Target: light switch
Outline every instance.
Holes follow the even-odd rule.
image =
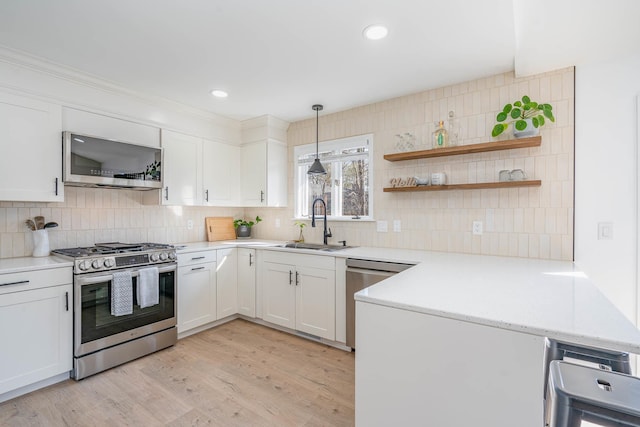
[[[599,222],[598,225],[598,240],[612,240],[613,238],[613,223],[611,222]]]
[[[396,232],[401,232],[401,220],[393,220],[393,231]]]
[[[281,224],[280,218],[276,218],[275,222],[275,226],[276,228],[280,228]]]
[[[387,232],[388,230],[388,221],[384,221],[380,220],[382,221],[377,221],[377,231],[380,232]]]

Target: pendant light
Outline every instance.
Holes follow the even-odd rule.
[[[312,110],[316,111],[316,157],[314,162],[309,169],[307,173],[311,175],[326,175],[327,172],[320,162],[318,155],[318,143],[319,113],[323,109],[323,105],[317,104],[312,106]]]

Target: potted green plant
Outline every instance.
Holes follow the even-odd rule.
[[[235,219],[233,223],[236,230],[236,235],[239,239],[243,237],[246,238],[251,237],[251,228],[262,220],[258,215],[254,220],[247,221],[243,219]]]
[[[521,101],[517,101],[512,104],[506,104],[501,112],[499,112],[496,118],[497,122],[492,131],[492,136],[496,137],[505,131],[508,127],[508,125],[513,123],[514,127],[514,137],[519,138],[537,135],[539,128],[545,125],[547,119],[552,122],[556,122],[552,112],[552,105],[545,103],[539,103],[531,101],[529,96],[524,95]]]
[[[155,161],[148,165],[147,165],[145,173],[145,177],[147,176],[151,178],[153,180],[159,181],[160,179],[160,168],[161,162],[159,161]]]
[[[300,231],[299,238],[294,242],[302,243],[304,242],[303,229],[306,225],[307,224],[301,221],[297,221],[293,224],[298,227],[299,227]]]

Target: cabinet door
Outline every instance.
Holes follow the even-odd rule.
[[[51,104],[28,98],[0,92],[0,128],[2,132],[2,155],[0,155],[0,200],[17,201],[63,201],[62,166],[62,150],[61,107]]]
[[[209,206],[239,206],[241,198],[240,194],[241,190],[240,180],[242,179],[240,171],[241,147],[211,141],[203,140],[203,204]]]
[[[287,148],[286,144],[273,140],[269,140],[268,144],[267,163],[267,206],[276,207],[286,207],[288,192],[287,186],[288,178],[287,173],[288,169]]]
[[[237,284],[238,274],[238,257],[236,248],[227,249],[217,250],[217,271],[216,275],[217,291],[217,319],[221,319],[228,316],[238,313],[238,288]]]
[[[262,319],[269,322],[294,329],[296,324],[295,319],[295,300],[296,296],[295,277],[295,267],[291,265],[263,262],[262,265]]]
[[[294,329],[331,340],[335,340],[335,271],[302,266],[298,266],[296,272],[297,277],[296,296],[296,325]]]
[[[0,370],[0,394],[70,371],[72,366],[72,284],[4,294],[0,298],[0,340],[2,344]]]
[[[242,172],[242,185],[241,190],[243,206],[266,206],[267,188],[266,184],[267,164],[267,142],[263,141],[242,146],[241,168]]]
[[[256,253],[255,249],[242,248],[238,248],[238,313],[252,318],[256,318]]]
[[[202,139],[170,131],[162,130],[163,166],[163,176],[162,204],[167,205],[200,205],[202,201],[201,192],[202,192],[201,173]]]
[[[207,263],[203,264],[197,264],[178,268],[178,281],[177,285],[178,293],[178,314],[177,312],[178,332],[180,333],[216,320],[216,263]]]

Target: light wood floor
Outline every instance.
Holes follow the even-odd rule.
[[[0,425],[17,426],[316,426],[354,426],[354,353],[349,353],[242,320],[235,321],[181,340],[175,346],[77,382],[70,380],[0,404]]]

